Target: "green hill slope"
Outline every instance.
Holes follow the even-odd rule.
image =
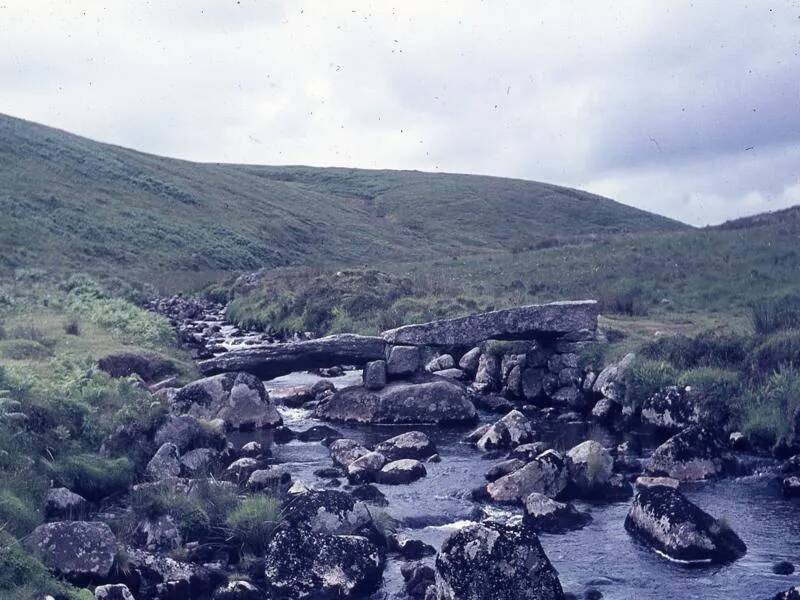
[[[341,265],[430,259],[434,256],[454,256],[512,247],[527,248],[547,243],[548,238],[603,233],[680,229],[685,225],[584,192],[535,182],[478,176],[332,168],[272,167],[194,163],[146,154],[98,142],[0,114],[0,257],[0,270],[7,272],[20,266],[145,276],[156,271],[248,269],[289,265]]]

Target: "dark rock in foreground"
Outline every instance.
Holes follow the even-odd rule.
[[[443,600],[562,600],[564,596],[557,574],[544,552],[535,533],[527,528],[487,522],[469,525],[451,535],[444,543],[436,561],[436,599]]]
[[[574,301],[517,307],[458,318],[404,326],[381,333],[384,340],[393,344],[407,344],[417,346],[474,346],[488,339],[515,339],[530,338],[542,335],[555,335],[585,329],[594,331],[597,326],[597,303],[593,301]]]
[[[199,362],[198,367],[203,374],[210,375],[226,372],[243,371],[253,374],[262,379],[270,379],[296,371],[308,370],[345,364],[364,364],[370,361],[385,359],[386,342],[381,338],[347,334],[341,334],[305,341],[284,343],[263,347],[230,351],[220,356]]]
[[[317,408],[314,415],[319,418],[338,421],[383,424],[457,424],[475,422],[477,415],[474,405],[469,400],[466,388],[460,384],[451,380],[431,376],[430,378],[414,382],[399,382],[391,383],[381,390],[371,391],[361,387],[353,387],[340,390],[324,401]]]
[[[33,554],[39,557],[49,569],[71,581],[80,583],[95,580],[101,580],[109,575],[117,550],[117,542],[115,536],[106,523],[96,522],[70,521],[72,522],[55,522],[38,526],[25,540],[25,547]]]
[[[293,527],[278,532],[269,544],[265,561],[265,579],[272,598],[304,598],[327,599],[366,598],[380,586],[384,564],[380,550],[365,537],[353,535],[328,535],[303,531]]]
[[[746,553],[746,545],[726,523],[717,520],[687,499],[675,488],[664,486],[638,487],[633,503],[625,521],[625,527],[628,532],[663,556],[675,561],[691,563],[726,563],[736,560]]]

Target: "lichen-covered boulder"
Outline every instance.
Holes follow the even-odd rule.
[[[482,393],[494,390],[499,388],[501,377],[501,360],[495,355],[488,353],[484,353],[479,356],[478,368],[474,379],[473,388]]]
[[[486,492],[493,502],[519,504],[532,493],[537,492],[552,498],[557,498],[563,495],[567,489],[569,481],[569,475],[566,461],[556,450],[547,450],[523,467],[490,483],[486,487]]]
[[[79,520],[85,515],[87,508],[87,503],[86,499],[79,495],[72,492],[66,488],[62,487],[50,489],[47,493],[45,497],[43,509],[45,519],[49,521],[60,521]]]
[[[572,504],[559,502],[539,493],[532,493],[524,500],[524,507],[523,524],[537,532],[560,533],[581,528],[592,520],[589,514],[578,511]]]
[[[146,471],[147,476],[154,480],[159,480],[179,477],[181,470],[180,459],[177,446],[171,443],[164,443],[157,451],[146,467]]]
[[[201,379],[185,386],[178,391],[173,401],[173,408],[179,413],[187,414],[204,419],[222,419],[228,427],[235,429],[274,427],[282,424],[282,420],[260,379],[248,373],[225,373]]]
[[[425,370],[431,373],[433,373],[447,369],[455,368],[456,363],[452,355],[448,354],[442,354],[430,360],[425,366]]]
[[[669,386],[655,393],[644,401],[641,411],[641,419],[643,423],[667,431],[678,432],[685,428],[698,423],[699,419],[699,408],[694,395],[675,386]]]
[[[112,567],[117,550],[117,539],[106,523],[98,522],[72,521],[63,521],[39,525],[24,541],[24,545],[27,550],[40,558],[49,569],[73,582],[82,583],[92,580],[101,580],[107,577]]]
[[[387,353],[387,374],[391,377],[399,377],[411,375],[419,370],[421,361],[420,350],[414,346],[391,346]]]
[[[594,392],[611,399],[622,403],[625,399],[627,393],[626,376],[635,358],[634,353],[629,353],[623,357],[620,361],[611,364],[604,368],[597,377],[594,383],[593,388]]]
[[[648,473],[658,475],[665,475],[683,481],[691,481],[700,480],[722,474],[730,464],[731,458],[724,443],[714,431],[698,426],[692,426],[673,436],[655,449],[646,467]]]
[[[130,574],[130,578],[139,585],[135,595],[141,599],[153,598],[157,599],[206,598],[218,587],[226,581],[226,576],[220,570],[178,560],[163,554],[156,554],[126,546],[123,550],[127,560],[126,569]]]
[[[476,444],[478,448],[484,451],[512,448],[522,444],[531,442],[533,437],[533,430],[529,419],[524,414],[517,410],[512,410],[488,429],[484,435],[478,440]]]
[[[535,533],[529,528],[487,522],[468,525],[452,534],[445,541],[436,559],[436,599],[441,600],[562,600],[564,596],[557,574],[544,552]]]
[[[593,440],[588,440],[568,450],[567,454],[570,477],[576,494],[583,497],[590,497],[602,495],[604,489],[610,481],[613,472],[614,460],[609,451],[599,443]]]
[[[193,449],[205,447],[212,448],[219,450],[224,449],[226,442],[226,437],[192,415],[173,415],[168,416],[155,432],[154,439],[155,446],[159,447],[166,443],[174,443],[181,454]]]
[[[474,375],[477,371],[481,354],[481,350],[480,347],[474,347],[463,355],[460,359],[458,364],[460,369],[461,369],[469,375]]]
[[[355,440],[348,438],[342,438],[333,441],[329,446],[328,449],[334,464],[338,465],[345,468],[355,460],[369,453],[371,451]]]
[[[639,487],[625,521],[625,528],[630,534],[660,554],[672,560],[691,563],[725,563],[738,559],[746,553],[746,546],[727,524],[717,520],[687,499],[677,490],[671,487],[657,485],[648,487]]]
[[[360,484],[369,483],[375,481],[377,474],[387,462],[387,458],[380,452],[373,451],[351,462],[347,467],[347,475],[348,481],[352,484]]]
[[[387,376],[386,362],[382,360],[368,362],[364,367],[362,377],[364,387],[369,390],[379,390],[386,386]]]
[[[311,532],[342,535],[361,535],[379,541],[380,534],[373,521],[371,512],[364,502],[357,500],[349,493],[338,490],[310,490],[286,501],[284,508],[284,526],[305,529]]]
[[[369,597],[380,585],[384,564],[383,556],[379,549],[365,537],[354,535],[328,535],[290,527],[278,531],[269,544],[265,559],[265,580],[270,597],[301,599],[309,598],[329,600]]]
[[[220,452],[210,448],[197,448],[187,452],[180,457],[180,464],[182,473],[186,476],[191,477],[204,476],[212,473],[219,469],[221,458]]]
[[[353,387],[338,391],[329,398],[321,402],[315,411],[315,415],[320,418],[338,421],[383,424],[459,424],[475,422],[477,415],[474,405],[470,401],[465,387],[457,381],[431,376],[410,382],[405,381],[391,383],[381,390],[373,391],[360,387]]]
[[[112,584],[99,586],[95,587],[94,596],[95,600],[135,600],[133,595],[128,587],[123,584]]]
[[[237,580],[228,583],[217,589],[214,593],[212,600],[262,600],[264,597],[263,593],[253,584],[247,581],[241,580]]]
[[[425,433],[418,431],[411,431],[393,437],[380,443],[375,447],[375,451],[380,452],[388,461],[392,461],[402,459],[424,459],[436,453],[436,448],[434,444]]]

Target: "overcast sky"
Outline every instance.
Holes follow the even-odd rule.
[[[413,169],[513,176],[578,187],[698,225],[800,203],[800,2],[794,0],[488,1],[341,1],[269,2],[265,0],[79,1],[0,0],[0,111],[98,139],[154,153],[201,161]]]

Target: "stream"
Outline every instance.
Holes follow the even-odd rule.
[[[765,599],[800,582],[798,573],[788,576],[773,575],[770,567],[779,560],[800,563],[800,522],[797,503],[785,500],[773,482],[776,462],[753,458],[754,475],[681,486],[686,496],[715,517],[724,517],[749,548],[745,557],[724,567],[688,567],[670,562],[638,544],[626,533],[623,524],[631,501],[605,504],[575,503],[578,508],[589,512],[594,520],[583,529],[559,535],[540,534],[541,543],[559,575],[564,590],[582,598],[586,590],[595,588],[608,600],[724,598],[754,600]],[[485,460],[479,451],[462,442],[463,435],[474,427],[445,429],[431,426],[401,426],[355,425],[323,422],[313,418],[309,410],[278,407],[287,426],[301,431],[313,425],[328,424],[346,436],[370,446],[405,431],[423,430],[437,446],[442,462],[425,464],[428,476],[411,484],[395,486],[378,485],[390,503],[384,510],[399,523],[399,530],[438,548],[446,537],[463,522],[474,518],[479,504],[471,500],[471,490],[486,482],[483,475],[496,461]],[[275,459],[290,470],[295,481],[322,488],[326,481],[315,476],[312,471],[332,465],[327,448],[318,442],[273,444],[270,430],[232,434],[231,439],[236,445],[255,440],[272,449]],[[563,450],[592,436],[602,435],[594,425],[558,425],[558,430],[540,431],[540,438]],[[372,600],[406,598],[399,562],[390,555],[381,589],[372,596]],[[309,373],[296,373],[265,382],[269,390],[315,382],[319,378]],[[361,383],[359,370],[330,379],[339,388]],[[522,509],[481,506],[497,518],[518,518]],[[481,422],[493,422],[499,415],[481,414]]]

